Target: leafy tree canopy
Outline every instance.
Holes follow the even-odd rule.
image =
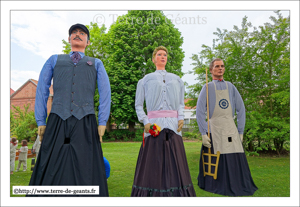
[[[127,123],[132,128],[134,123],[138,122],[135,110],[135,94],[138,81],[147,74],[155,71],[156,69],[152,61],[152,54],[154,49],[159,46],[165,46],[168,50],[168,62],[165,69],[180,76],[184,75],[181,70],[184,53],[181,48],[183,41],[181,34],[174,26],[170,20],[160,11],[144,11],[137,10],[135,11],[129,11],[127,15],[119,16],[116,22],[112,24],[107,34],[105,42],[106,48],[105,50],[108,54],[106,66],[110,80],[112,93],[112,105],[111,110],[112,116],[116,124]]]

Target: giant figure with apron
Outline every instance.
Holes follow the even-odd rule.
[[[207,135],[208,130],[205,114],[207,110],[206,86],[203,86],[198,99],[196,113],[200,133],[201,131],[203,144],[201,151],[199,171],[198,180],[198,184],[200,188],[213,193],[230,196],[242,196],[253,195],[257,188],[253,181],[245,154],[242,145],[243,134],[245,123],[245,109],[243,101],[236,87],[230,82],[224,81],[223,76],[225,69],[222,59],[216,59],[211,62],[209,69],[214,80],[208,84],[209,123],[211,135],[209,139]],[[208,152],[208,148],[211,148],[211,153],[216,154],[218,150],[220,154],[217,176],[217,180],[210,176],[203,176],[203,169],[202,156],[203,150],[206,154]],[[234,119],[235,111],[237,114],[237,120],[238,128],[235,124]],[[215,157],[212,157],[212,162],[215,163]],[[214,173],[215,168],[212,166],[212,173]],[[206,157],[203,161],[207,162]]]

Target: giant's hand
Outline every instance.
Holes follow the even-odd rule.
[[[100,138],[100,142],[102,142],[102,136],[103,136],[105,132],[106,126],[102,125],[99,125],[98,128],[98,133]]]
[[[243,134],[239,134],[241,141],[242,143],[243,141]]]
[[[38,126],[38,133],[40,142],[42,142],[43,136],[45,132],[46,126],[44,125],[40,125],[42,126]]]
[[[202,135],[202,142],[205,147],[210,148],[211,148],[211,142],[210,138],[206,135]]]
[[[183,120],[179,120],[178,123],[178,127],[177,132],[180,132],[182,129],[184,122]]]
[[[145,125],[144,126],[144,131],[147,133],[149,133],[150,128],[151,124],[149,123]]]

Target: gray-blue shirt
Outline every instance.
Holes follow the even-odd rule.
[[[237,117],[237,121],[238,127],[237,127],[239,134],[243,134],[245,125],[245,108],[244,103],[240,94],[236,88],[232,83],[228,82],[227,81],[228,86],[229,96],[232,108],[232,116],[234,117],[236,111]],[[208,132],[207,128],[206,115],[207,110],[206,87],[206,83],[202,88],[198,98],[196,112],[197,121],[200,133],[204,135]],[[215,88],[213,82],[215,83],[216,85],[216,89],[219,90],[226,90],[226,83],[225,83],[224,79],[221,81],[217,80],[213,80],[213,81],[208,83],[209,105],[209,118],[211,118],[213,114],[215,106],[216,99]]]
[[[143,79],[139,80],[137,87],[136,94],[135,105],[137,116],[139,121],[145,125],[149,123],[155,123],[160,126],[162,131],[165,127],[172,130],[181,136],[181,132],[177,132],[178,126],[178,120],[184,120],[184,113],[183,115],[184,108],[184,84],[180,77],[172,73],[169,73],[164,70],[157,70],[154,72],[146,75]],[[178,113],[178,118],[167,117],[159,118],[153,118],[149,119],[143,109],[144,100],[146,100],[147,111],[176,110]],[[149,133],[145,133],[145,136],[149,136]]]

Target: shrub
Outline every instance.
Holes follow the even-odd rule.
[[[34,113],[33,111],[29,111],[29,106],[31,105],[27,104],[29,105],[24,105],[24,110],[17,106],[13,106],[14,110],[11,110],[10,120],[11,134],[15,135],[19,141],[19,142],[24,139],[28,140],[29,141],[37,136],[37,126],[35,118]]]
[[[193,132],[195,131],[191,132],[188,131],[183,133],[183,137],[185,137],[191,139],[195,139],[199,138],[199,132]]]
[[[143,135],[144,129],[139,129],[137,131],[136,129],[135,135],[135,139],[134,137],[133,141],[143,141]]]
[[[136,132],[132,132],[127,129],[118,129],[114,130],[110,131],[112,132],[107,132],[107,130],[102,138],[105,141],[129,141],[133,140],[133,142],[136,138]],[[137,130],[136,130],[138,134],[141,131]]]
[[[272,150],[276,151],[278,156],[284,149],[289,150],[289,142],[290,134],[289,119],[275,117],[269,118],[258,112],[254,111],[253,112],[247,113],[247,117],[245,130],[244,135],[245,133],[244,145],[247,151],[253,151],[257,152],[262,151],[267,151]]]

